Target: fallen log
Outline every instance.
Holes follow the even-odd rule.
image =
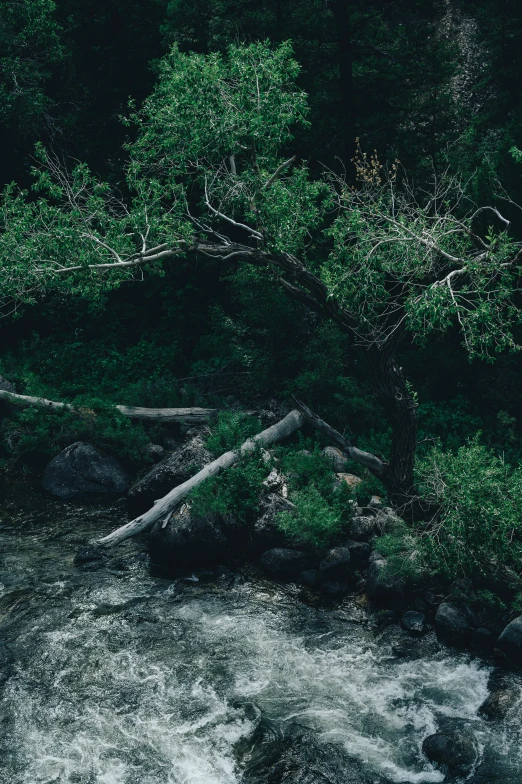
[[[207,409],[195,407],[189,408],[149,408],[120,405],[113,406],[125,417],[138,421],[153,421],[162,423],[179,422],[190,424],[204,423],[217,417],[217,409]],[[67,411],[79,415],[85,415],[87,410],[76,407],[71,404],[49,400],[44,398],[22,395],[0,389],[0,400],[4,400],[13,405],[24,408],[33,407],[43,411],[56,413]]]
[[[324,433],[334,443],[352,460],[368,468],[376,477],[382,477],[387,465],[384,461],[372,454],[359,449],[355,447],[341,434],[308,408],[304,403],[294,397],[294,401],[298,409],[309,423],[317,429]]]
[[[195,488],[208,479],[219,474],[239,461],[243,456],[252,452],[257,448],[268,446],[290,435],[302,426],[304,420],[303,416],[298,410],[293,410],[282,420],[243,443],[239,449],[227,452],[207,465],[187,481],[176,487],[165,496],[157,501],[150,510],[99,540],[97,544],[107,546],[113,546],[151,527],[155,522],[169,517],[176,509],[184,498]]]

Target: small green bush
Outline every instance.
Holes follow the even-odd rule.
[[[259,452],[247,457],[218,476],[209,479],[194,490],[190,496],[191,509],[196,516],[206,516],[210,514],[216,514],[224,518],[232,517],[239,523],[245,523],[252,519],[259,510],[259,500],[267,474],[267,468]]]
[[[328,502],[314,485],[310,485],[292,494],[292,502],[296,509],[292,512],[281,512],[277,518],[277,525],[285,534],[288,538],[298,544],[320,548],[328,545],[341,533],[346,523],[340,508]]]
[[[254,417],[248,416],[240,412],[221,412],[218,417],[217,421],[212,428],[211,435],[207,438],[206,445],[207,449],[216,457],[228,451],[239,447],[244,441],[260,432],[263,428],[258,419]]]
[[[461,578],[512,581],[514,587],[521,584],[522,560],[522,468],[514,469],[482,445],[477,437],[455,453],[442,451],[438,446],[419,462],[417,469],[418,488],[422,496],[433,503],[433,518],[429,524],[418,524],[414,530],[400,526],[379,540],[378,548],[394,562],[398,569],[419,573],[423,570],[451,581]]]
[[[104,402],[96,399],[81,398],[74,401],[74,405],[84,410],[82,414],[65,411],[53,413],[46,413],[34,408],[29,408],[12,414],[2,425],[2,440],[7,463],[14,458],[31,458],[32,462],[41,463],[52,458],[62,449],[76,441],[86,441],[115,454],[137,465],[147,462],[146,447],[150,439],[142,426],[133,423],[116,409]]]

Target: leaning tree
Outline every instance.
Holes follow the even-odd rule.
[[[335,322],[366,355],[375,392],[389,419],[393,439],[387,461],[362,457],[387,487],[397,505],[414,497],[414,460],[416,444],[416,398],[398,363],[396,351],[407,334],[421,340],[457,325],[470,356],[494,356],[498,351],[516,348],[512,327],[521,318],[517,300],[522,250],[508,235],[509,224],[494,206],[474,207],[458,177],[435,177],[430,188],[416,190],[395,164],[385,170],[374,156],[356,155],[357,187],[352,187],[341,174],[324,170],[314,176],[292,148],[292,129],[308,123],[306,95],[294,83],[299,70],[288,43],[274,49],[264,42],[244,47],[231,46],[227,54],[182,54],[175,48],[160,63],[157,86],[141,108],[132,108],[126,122],[133,128],[134,140],[127,145],[128,160],[121,192],[100,181],[80,162],[69,172],[58,158],[39,148],[40,165],[35,167],[34,194],[8,187],[3,196],[0,295],[4,312],[9,313],[55,287],[93,297],[136,275],[161,274],[180,257],[198,260],[202,276],[206,256],[230,264],[254,264],[276,279],[288,295]]]

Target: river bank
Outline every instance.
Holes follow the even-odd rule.
[[[87,507],[56,502],[31,484],[4,482],[0,535],[2,689],[1,700],[3,784],[50,784],[56,782],[119,784],[247,784],[330,781],[336,783],[443,782],[444,776],[422,753],[423,739],[437,731],[466,730],[476,739],[477,759],[469,781],[475,784],[517,784],[520,780],[522,727],[517,699],[502,718],[488,720],[480,713],[493,670],[478,658],[440,647],[432,634],[416,643],[396,623],[381,629],[370,609],[353,595],[336,602],[313,601],[295,584],[272,583],[254,568],[218,569],[169,579],[151,568],[144,542],[126,542],[102,565],[73,565],[78,547],[126,518],[122,502]],[[509,674],[511,688],[519,689],[520,676]]]

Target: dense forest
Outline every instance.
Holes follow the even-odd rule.
[[[124,415],[119,407],[211,409],[220,413],[213,435],[215,457],[262,429],[255,412],[271,410],[281,417],[297,406],[308,425],[279,458],[293,478],[293,511],[278,515],[279,526],[303,546],[334,544],[356,503],[365,505],[372,496],[386,499],[400,516],[378,548],[411,579],[457,580],[508,608],[520,608],[522,567],[520,309],[522,169],[522,8],[516,0],[360,2],[356,0],[244,1],[109,0],[102,5],[83,0],[18,0],[0,5],[2,178],[0,371],[5,378],[1,428],[3,472],[37,476],[61,450],[81,440],[120,458],[131,471],[145,471],[159,454],[149,446],[165,437],[160,423]],[[194,494],[193,504],[225,514],[252,515],[264,477],[257,454]],[[344,451],[347,467],[361,480],[342,493],[331,490],[321,449],[332,442]],[[58,404],[47,414],[42,399]]]
[[[522,1],[516,0],[0,0],[0,580],[0,784],[521,784],[522,762]]]

